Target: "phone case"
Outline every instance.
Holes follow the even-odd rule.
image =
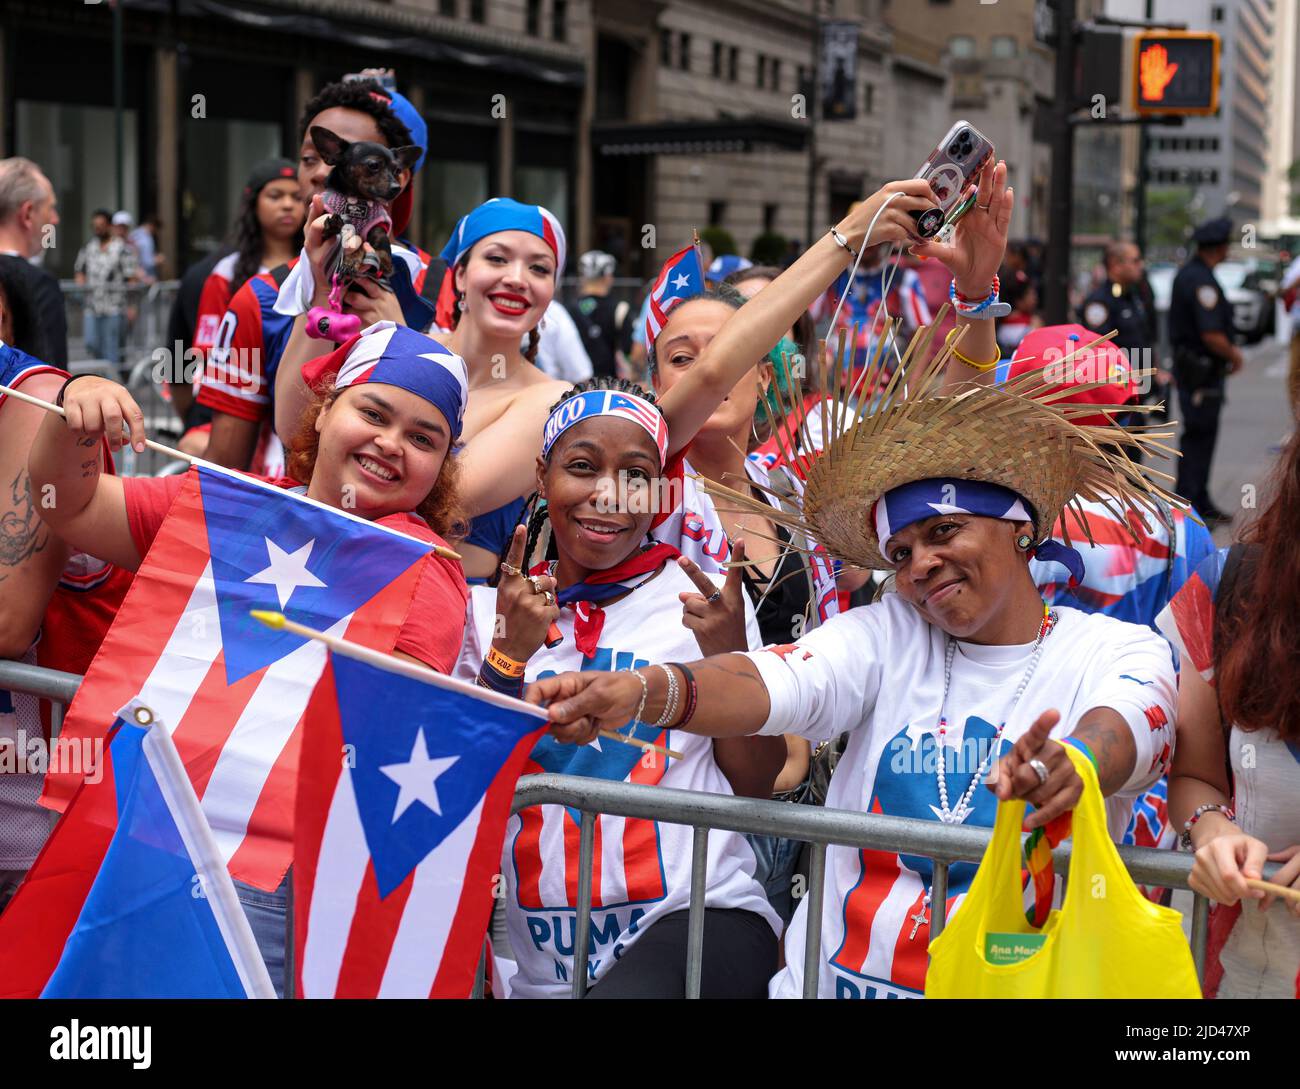
[[[945,218],[992,155],[994,149],[991,141],[966,121],[958,120],[939,143],[914,177],[927,180],[943,214],[938,216],[930,212],[912,213],[927,238],[940,229]],[[924,228],[932,224],[934,228],[927,232]],[[928,216],[930,223],[922,222]]]

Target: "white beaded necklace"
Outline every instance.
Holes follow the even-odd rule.
[[[944,686],[937,729],[936,750],[936,774],[940,804],[936,811],[940,821],[946,824],[959,824],[964,822],[973,811],[969,803],[979,783],[999,750],[1006,724],[1034,673],[1041,658],[1041,651],[1045,639],[1057,623],[1058,613],[1044,607],[1044,614],[1029,662],[1021,678],[1005,715],[997,729],[987,752],[971,778],[970,783],[954,808],[949,808],[945,769],[946,759],[945,739],[947,730],[946,707],[950,686],[952,666],[957,648],[957,642],[948,636],[945,655]],[[909,941],[915,938],[920,926],[926,922],[926,913],[931,903],[933,884],[927,887],[921,908],[911,918],[914,924],[909,935]]]

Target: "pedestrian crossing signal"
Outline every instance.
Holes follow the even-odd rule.
[[[1137,34],[1134,71],[1135,85],[1135,107],[1138,115],[1203,115],[1215,113],[1218,109],[1220,37],[1214,32],[1167,32]]]

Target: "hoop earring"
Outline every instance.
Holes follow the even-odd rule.
[[[1020,534],[1016,540],[1016,545],[1019,550],[1026,553],[1031,547],[1033,543],[1032,538],[1027,534]]]

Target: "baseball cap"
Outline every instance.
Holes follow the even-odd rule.
[[[263,160],[254,165],[247,178],[244,189],[245,195],[250,195],[258,192],[272,181],[280,179],[291,179],[296,181],[297,173],[295,164],[288,159],[276,157]]]
[[[124,210],[121,210],[113,214],[111,221],[113,226],[127,226],[129,227],[134,225],[134,219],[130,213]]]
[[[1097,334],[1075,323],[1038,328],[1028,333],[1020,343],[1012,357],[1007,376],[1009,380],[1027,372],[1045,368],[1044,381],[1056,383],[1049,387],[1050,393],[1070,390],[1099,381],[1106,383],[1091,389],[1080,389],[1065,400],[1102,406],[1121,406],[1136,399],[1140,389],[1126,354],[1110,340],[1089,347],[1097,338]],[[1073,422],[1079,425],[1102,425],[1112,421],[1104,414],[1075,417]]]
[[[601,250],[591,250],[582,254],[578,261],[578,269],[580,277],[584,279],[595,279],[615,273],[616,259],[611,255]]]

